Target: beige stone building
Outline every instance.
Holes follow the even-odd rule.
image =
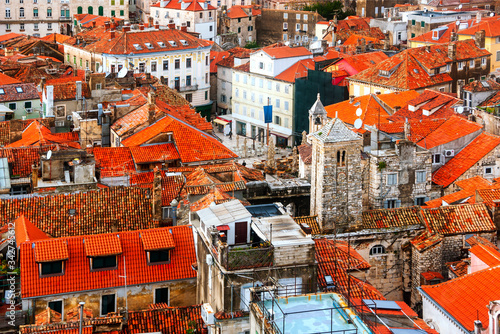
[[[218,24],[218,28],[217,30],[220,36],[219,44],[222,45],[225,43],[225,37],[229,36],[230,39],[233,35],[237,35],[238,45],[241,46],[245,46],[247,42],[256,41],[257,32],[255,26],[257,16],[261,15],[261,11],[258,7],[251,5],[247,6],[233,6],[219,16]]]

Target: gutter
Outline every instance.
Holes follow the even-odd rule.
[[[468,330],[460,323],[447,311],[430,297],[421,287],[417,287],[417,289],[421,294],[421,295],[426,297],[432,304],[447,316],[451,319],[452,319],[455,324],[465,332],[463,333],[468,333],[473,334],[474,332],[475,331],[470,331]]]

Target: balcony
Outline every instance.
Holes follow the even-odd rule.
[[[198,89],[198,85],[185,85],[187,86],[182,86],[178,88],[179,93],[180,92],[183,92],[194,91]]]
[[[62,15],[59,19],[59,21],[71,21],[71,17],[63,16]]]
[[[212,248],[214,255],[218,261],[225,269],[230,271],[237,270],[272,266],[274,257],[274,247],[270,246],[266,244],[261,246],[253,247],[249,245],[237,246],[236,247],[230,246],[224,243],[219,243],[218,248],[214,247]]]

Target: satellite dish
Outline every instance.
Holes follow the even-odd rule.
[[[461,3],[458,7],[458,9],[462,9],[462,5]]]
[[[47,153],[47,160],[51,160],[50,159],[52,155],[52,151],[50,149]]]
[[[360,117],[362,114],[362,109],[361,108],[357,108],[356,112],[356,116]]]
[[[458,21],[460,20],[456,21],[456,25],[459,26],[460,25],[460,21]]]
[[[490,17],[493,17],[495,14],[496,13],[490,13]]]
[[[124,67],[121,69],[120,70],[117,75],[117,78],[124,78],[128,72],[128,69]]]
[[[354,127],[357,129],[360,129],[361,128],[363,123],[361,119],[357,119],[354,123]]]
[[[341,43],[341,40],[338,40],[337,43],[339,45],[341,45],[342,41]]]
[[[464,110],[464,107],[458,107],[457,109],[457,113],[462,114]]]

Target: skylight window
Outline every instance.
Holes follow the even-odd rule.
[[[188,44],[189,43],[185,40],[181,40],[179,41],[183,44],[181,45],[187,46]]]
[[[379,70],[379,75],[384,77],[388,77],[390,76],[390,72],[385,70]]]
[[[174,47],[178,46],[176,45],[178,44],[174,41],[169,41],[169,44]]]
[[[22,87],[16,87],[16,91],[19,93],[22,93],[23,91]]]
[[[415,69],[412,70],[417,74],[419,73],[418,69],[415,68]]]
[[[5,93],[4,89],[2,88],[0,88],[0,95],[4,95]]]
[[[490,87],[489,83],[485,81],[481,81],[481,82],[483,86],[483,87],[488,88]]]
[[[150,43],[144,43],[148,49],[153,49],[153,45]]]
[[[142,46],[139,44],[133,44],[134,48],[137,50],[142,50]]]
[[[159,41],[159,42],[156,43],[162,48],[165,48],[166,46],[164,42]]]

